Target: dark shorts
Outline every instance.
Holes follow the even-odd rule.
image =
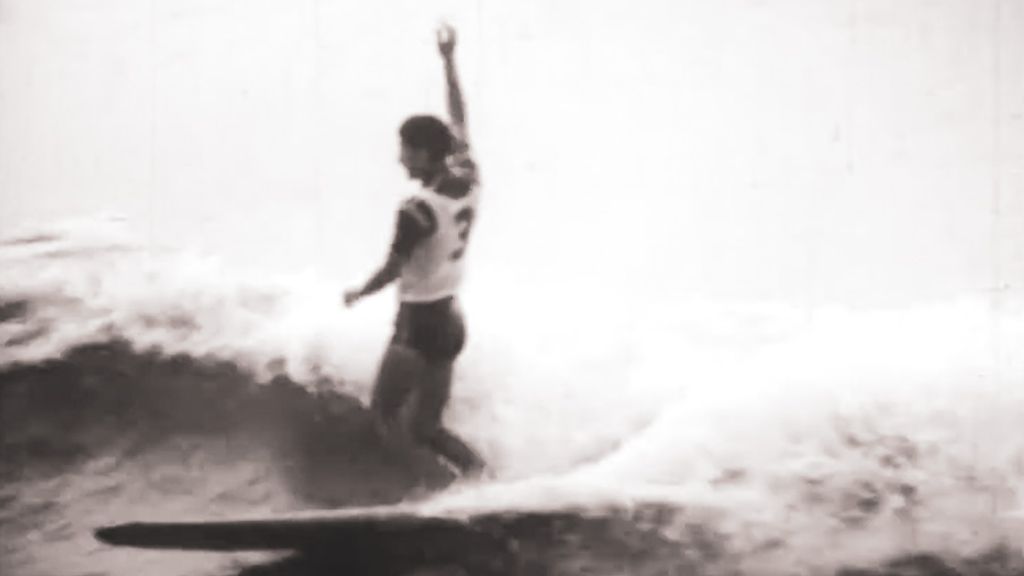
[[[465,324],[454,298],[449,297],[437,301],[421,303],[404,302],[400,304],[395,324],[395,330],[392,343],[410,348],[420,353],[429,361],[454,361],[464,347],[466,336]]]

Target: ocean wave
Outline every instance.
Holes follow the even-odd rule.
[[[653,302],[594,324],[595,303],[566,297],[557,315],[539,317],[468,294],[472,339],[463,360],[447,420],[485,453],[498,477],[491,485],[450,489],[423,504],[452,515],[489,509],[532,510],[576,504],[590,515],[517,535],[550,574],[671,574],[714,569],[754,574],[831,573],[845,566],[867,566],[876,573],[931,570],[1015,572],[1014,533],[1001,518],[1021,505],[1024,447],[1015,426],[1023,416],[1021,364],[1013,352],[1024,339],[1020,311],[966,301],[893,311],[816,310],[811,314],[778,306],[736,308],[708,302]],[[146,518],[213,517],[401,500],[414,488],[416,474],[377,443],[365,407],[373,371],[388,332],[388,302],[341,313],[336,292],[313,279],[253,278],[234,273],[207,255],[144,248],[127,235],[96,226],[25,235],[0,247],[0,525],[4,530],[2,573],[82,574],[75,558],[88,554],[100,571],[118,574],[116,553],[98,548],[89,535],[96,525]],[[438,488],[451,480],[438,472],[430,481]],[[203,563],[191,573],[224,573]]]
[[[12,365],[0,371],[0,393],[3,407],[0,479],[26,481],[66,474],[97,458],[133,458],[163,450],[182,439],[202,443],[233,442],[260,451],[270,451],[260,456],[281,470],[303,469],[293,480],[304,481],[329,473],[347,487],[340,493],[341,503],[363,501],[357,486],[388,488],[376,478],[385,472],[373,469],[375,457],[384,450],[375,443],[366,410],[358,400],[335,392],[313,393],[282,375],[265,383],[257,382],[253,375],[230,361],[135,351],[128,342],[115,340],[73,348],[57,359],[29,365]],[[393,501],[405,494],[394,490],[377,497]],[[323,493],[312,500],[325,503],[333,498]],[[238,454],[243,459],[253,455]]]

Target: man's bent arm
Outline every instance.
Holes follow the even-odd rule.
[[[382,267],[360,288],[354,292],[353,296],[358,299],[375,293],[400,277],[403,265],[411,258],[414,250],[421,240],[433,234],[437,228],[437,220],[431,208],[422,200],[411,199],[407,201],[399,211],[395,226],[395,231],[388,257]]]
[[[398,278],[400,275],[404,257],[392,251],[383,265],[358,291],[359,298],[371,295],[379,291]]]

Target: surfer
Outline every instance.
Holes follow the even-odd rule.
[[[400,162],[411,177],[423,186],[404,201],[398,211],[394,236],[386,261],[366,283],[343,293],[346,307],[396,281],[400,301],[392,338],[384,354],[376,379],[370,408],[384,437],[426,447],[456,468],[464,476],[477,476],[485,465],[472,448],[442,425],[442,415],[450,396],[454,362],[465,344],[466,332],[457,297],[477,205],[479,180],[467,137],[464,106],[454,60],[455,30],[446,24],[437,31],[437,44],[444,63],[450,124],[430,115],[411,116],[400,126]],[[407,409],[412,413],[408,423],[403,423],[400,415]]]

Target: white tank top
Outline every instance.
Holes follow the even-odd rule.
[[[414,249],[408,261],[404,264],[399,281],[399,297],[402,302],[428,302],[455,295],[461,283],[467,246],[476,213],[478,194],[475,186],[466,195],[459,198],[452,198],[427,189],[421,189],[410,197],[423,200],[430,206],[437,221],[437,227],[432,235],[421,240]]]

